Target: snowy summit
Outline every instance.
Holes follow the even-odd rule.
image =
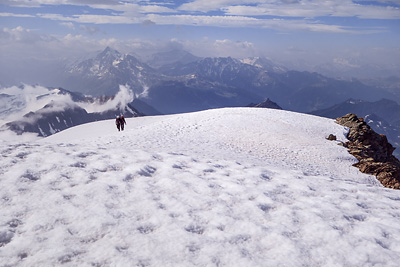
[[[383,188],[374,176],[363,174],[352,165],[357,161],[338,142],[346,140],[347,129],[330,119],[280,110],[249,108],[227,108],[175,115],[129,118],[124,132],[117,132],[113,119],[77,126],[40,140],[22,143],[0,142],[1,155],[0,168],[0,201],[1,205],[0,228],[0,266],[344,266],[397,266],[400,261],[400,191]],[[325,140],[329,134],[337,135],[338,141]]]

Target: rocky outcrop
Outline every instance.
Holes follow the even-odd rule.
[[[265,108],[278,109],[282,110],[282,108],[276,103],[272,101],[268,98],[265,101],[257,104],[252,103],[247,106],[250,107]]]
[[[395,149],[387,140],[386,135],[378,134],[372,130],[362,118],[358,118],[355,114],[350,113],[342,117],[336,119],[336,122],[341,125],[349,128],[349,132],[347,136],[348,141],[343,145],[349,149],[349,153],[356,157],[360,161],[353,165],[359,168],[361,172],[374,175],[384,186],[389,188],[400,189],[400,161],[395,157],[392,154]]]

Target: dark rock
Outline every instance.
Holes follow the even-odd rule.
[[[278,109],[282,110],[282,108],[276,103],[272,101],[271,101],[268,97],[265,101],[257,104],[251,103],[251,104],[247,106],[249,107],[266,108]]]
[[[337,139],[337,137],[335,135],[331,134],[326,138],[326,139],[330,141],[338,140]]]
[[[400,189],[400,161],[394,156],[392,154],[395,149],[388,141],[385,135],[379,134],[372,130],[368,124],[361,118],[358,118],[355,114],[350,113],[342,117],[336,119],[337,123],[349,128],[349,132],[347,136],[348,141],[343,145],[349,149],[349,153],[356,157],[360,161],[353,165],[359,168],[361,172],[375,175],[377,178],[384,186],[389,188]]]

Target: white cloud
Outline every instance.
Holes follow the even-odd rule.
[[[256,51],[253,43],[245,41],[243,42],[224,39],[225,40],[217,40],[213,41],[211,45],[212,49],[215,54],[214,56],[227,57],[231,56],[232,57],[238,58],[242,58],[254,56],[256,55]]]
[[[0,99],[0,126],[12,121],[20,120],[31,123],[35,122],[43,116],[43,114],[62,111],[67,107],[79,106],[89,112],[103,112],[118,107],[122,112],[126,107],[127,105],[133,101],[134,97],[132,90],[127,86],[121,86],[119,91],[114,98],[104,103],[97,102],[93,103],[78,102],[74,102],[68,94],[64,95],[59,93],[59,89],[50,89],[40,86],[24,85],[20,87],[14,86],[6,88],[0,88],[0,94],[4,94],[9,96],[9,98]],[[34,116],[24,117],[24,115],[29,113],[34,112]],[[43,109],[46,105],[47,107]]]
[[[74,24],[71,22],[63,22],[59,24],[70,29],[73,29],[74,31],[75,27]]]
[[[39,15],[37,16],[42,18],[60,21],[69,21],[79,23],[105,24],[133,24],[140,23],[143,21],[136,18],[132,17],[128,17],[117,15],[98,15],[86,14],[74,15],[70,17],[64,16],[60,14],[36,14]]]
[[[0,17],[14,17],[27,18],[31,18],[35,17],[35,16],[27,14],[23,14],[7,13],[0,13]]]
[[[26,7],[39,7],[43,5],[86,5],[93,4],[91,5],[100,4],[115,5],[119,3],[121,1],[115,0],[0,0],[0,4],[3,4],[11,6]]]
[[[83,31],[90,35],[95,34],[101,31],[100,30],[98,27],[85,25],[80,25],[79,28]]]
[[[181,25],[204,26],[232,27],[257,26],[262,26],[263,20],[258,19],[249,17],[229,16],[208,16],[204,15],[200,16],[196,15],[170,15],[170,16],[150,14],[148,18],[153,21],[157,24],[170,25]]]
[[[400,4],[398,0],[376,0],[373,2],[376,2],[385,4],[394,5],[398,5]],[[357,0],[357,2],[363,3],[361,2],[369,3],[370,5],[371,1],[371,0]]]
[[[0,43],[6,44],[10,41],[14,42],[23,43],[27,43],[32,44],[41,41],[45,38],[34,31],[18,26],[18,27],[11,29],[7,28],[3,28],[0,32],[0,36],[4,37],[0,41]]]
[[[315,0],[301,1],[294,0],[286,1],[270,0],[272,1],[240,1],[218,0],[214,1],[202,0],[195,0],[195,1],[183,4],[179,8],[180,10],[191,11],[200,11],[205,13],[217,10],[223,11],[226,15],[237,16],[266,16],[289,17],[319,17],[326,16],[349,17],[357,17],[367,19],[400,19],[400,10],[397,2],[397,6],[383,6],[375,5],[370,1],[363,1],[368,4],[356,4],[361,1],[342,0],[332,1],[319,1]],[[379,1],[388,5],[396,3],[393,1]]]
[[[303,31],[343,33],[355,33],[359,31],[363,33],[374,33],[378,30],[366,28],[362,30],[323,22],[323,17],[356,17],[360,19],[400,19],[400,7],[374,5],[370,2],[364,1],[369,4],[358,4],[350,0],[325,1],[307,0],[246,0],[242,1],[236,0],[197,0],[184,4],[173,10],[168,3],[151,3],[147,1],[93,1],[65,0],[61,1],[49,0],[24,1],[2,1],[10,5],[40,5],[44,4],[51,5],[61,5],[65,4],[86,6],[97,9],[104,9],[108,14],[96,14],[93,10],[89,13],[74,14],[69,16],[53,13],[38,13],[37,17],[63,22],[64,26],[72,26],[71,22],[85,24],[142,24],[149,25],[154,23],[158,25],[178,25],[224,27],[240,27],[269,28],[278,31]],[[12,13],[1,13],[0,16],[26,16]],[[208,11],[218,11],[218,15],[209,15]],[[204,13],[199,15],[199,10]],[[380,1],[382,2],[389,3],[389,1]],[[88,28],[90,33],[94,32]],[[276,18],[281,19],[277,22]]]
[[[281,3],[275,3],[261,4],[256,6],[238,5],[232,6],[234,5],[223,7],[222,9],[227,15],[238,16],[266,16],[289,17],[308,17],[310,18],[327,16],[342,17],[357,17],[367,19],[400,19],[400,9],[395,7],[387,7],[372,5],[362,5],[354,3],[349,0],[342,0],[340,1],[303,1],[300,3],[282,5]]]
[[[12,121],[21,119],[26,114],[30,112],[36,112],[49,103],[53,103],[53,107],[42,111],[47,113],[53,111],[58,111],[63,110],[64,107],[74,105],[74,103],[69,95],[59,95],[57,89],[51,90],[41,86],[33,86],[25,85],[20,87],[15,86],[6,88],[1,88],[0,93],[11,96],[12,100],[7,102],[3,101],[1,104],[1,108],[0,119],[2,124]],[[25,121],[38,119],[38,117],[31,117],[29,118],[24,118]]]
[[[123,111],[129,103],[130,103],[134,100],[134,96],[133,92],[130,88],[129,86],[125,85],[126,86],[121,85],[120,84],[118,93],[116,94],[114,98],[104,103],[76,103],[90,113],[97,112],[103,112],[108,110],[115,109],[115,107],[119,107],[120,111]]]
[[[202,12],[206,13],[210,11],[214,11],[219,10],[226,7],[241,4],[259,4],[267,2],[274,2],[276,1],[254,0],[215,0],[211,1],[207,0],[195,0],[190,2],[182,4],[179,8],[179,10],[197,12]]]
[[[295,20],[291,19],[259,19],[251,17],[241,16],[221,16],[177,15],[168,16],[156,15],[148,15],[149,19],[157,24],[168,25],[174,25],[207,26],[230,27],[240,27],[267,28],[280,31],[304,31],[317,32],[340,33],[373,33],[368,29],[363,29],[363,30],[346,27],[338,25],[329,25],[315,22],[311,20],[305,20],[299,19]],[[383,29],[373,29],[373,32],[383,31]]]

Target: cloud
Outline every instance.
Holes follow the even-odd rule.
[[[266,28],[281,31],[304,31],[317,32],[340,33],[375,33],[379,31],[378,29],[361,29],[351,28],[339,25],[331,25],[313,21],[311,20],[295,19],[297,20],[289,19],[259,19],[251,17],[241,16],[210,16],[202,15],[204,16],[192,15],[173,15],[169,16],[155,15],[148,15],[154,23],[165,25],[174,25],[205,26],[229,27],[246,28],[244,27],[257,28]],[[379,29],[381,33],[384,29]]]
[[[255,4],[264,2],[266,1],[261,1],[253,0],[255,1],[241,0],[215,0],[211,1],[207,0],[195,0],[190,2],[182,4],[179,8],[179,10],[186,11],[197,12],[201,12],[206,13],[210,11],[215,11],[228,6],[232,6],[240,4]]]
[[[48,58],[59,58],[65,56],[67,56],[70,50],[79,49],[85,49],[86,45],[82,46],[82,43],[88,43],[90,42],[93,47],[97,47],[95,40],[94,40],[81,36],[66,35],[60,39],[52,35],[40,34],[36,31],[19,26],[11,29],[7,28],[0,29],[0,50],[8,52],[0,55],[0,58],[15,58],[16,61],[19,58],[25,58],[25,59],[34,57],[43,59]],[[84,50],[83,53],[88,52]],[[8,62],[11,64],[14,62]]]
[[[100,29],[99,28],[94,26],[80,25],[79,28],[83,31],[89,34],[90,35],[92,35],[100,32]]]
[[[118,0],[67,0],[62,1],[66,4],[70,4],[85,5],[120,5],[122,1]],[[37,0],[35,1],[44,2],[42,1],[47,2],[44,0]],[[54,0],[56,1],[51,1],[56,3],[61,1]]]
[[[98,113],[106,111],[116,109],[114,108],[119,107],[120,111],[124,111],[128,104],[132,102],[134,99],[134,95],[132,91],[129,86],[125,85],[120,85],[119,90],[115,97],[108,101],[104,103],[94,102],[96,103],[77,103],[79,106],[83,108],[89,113],[97,112]]]
[[[4,12],[5,13],[0,13],[0,17],[12,17],[27,18],[32,18],[36,17],[34,15],[24,14],[7,13],[6,13]]]
[[[75,29],[75,25],[71,22],[63,22],[59,24],[70,29],[74,30]]]
[[[380,1],[380,5],[370,1],[362,1],[340,0],[335,1],[297,0],[196,0],[173,7],[168,3],[156,3],[148,1],[95,1],[63,0],[59,1],[51,0],[23,0],[19,1],[3,0],[4,5],[23,5],[32,6],[53,5],[75,5],[85,7],[85,10],[78,11],[74,14],[68,15],[53,13],[36,13],[36,17],[62,22],[62,25],[73,27],[71,23],[88,24],[128,24],[157,25],[177,25],[223,27],[236,28],[241,27],[264,28],[272,29],[276,31],[302,31],[340,33],[375,33],[381,30],[374,28],[368,28],[360,23],[357,29],[350,24],[336,25],[326,18],[331,17],[348,17],[361,19],[389,19],[396,20],[400,19],[400,9],[399,5],[390,6],[393,1]],[[6,13],[1,13],[0,16],[26,16],[20,14]],[[93,29],[87,28],[89,35],[98,32]]]
[[[15,28],[6,28],[0,29],[0,50],[8,53],[0,53],[0,75],[3,71],[13,69],[20,70],[19,76],[24,76],[27,66],[24,62],[34,59],[49,61],[58,59],[75,61],[92,53],[102,50],[108,46],[112,47],[125,53],[141,49],[149,49],[158,45],[149,41],[138,39],[133,39],[121,40],[114,38],[94,38],[81,34],[67,34],[63,36],[57,36],[50,34],[40,34],[36,31],[19,26]],[[86,25],[80,25],[79,28],[85,32],[90,31],[93,33],[98,32],[97,27]],[[35,69],[41,69],[40,64]]]
[[[64,16],[60,14],[37,14],[37,16],[41,18],[46,19],[61,21],[69,21],[79,23],[105,24],[137,24],[141,22],[140,18],[132,17],[128,17],[117,15],[100,15],[84,14],[69,16]]]
[[[169,25],[181,25],[204,26],[231,27],[257,26],[263,26],[263,20],[248,17],[230,16],[210,16],[202,15],[204,16],[190,15],[172,15],[168,16],[152,14],[147,16],[153,21],[158,24]]]
[[[45,114],[49,113],[62,111],[69,107],[79,106],[84,109],[89,113],[98,112],[102,112],[115,109],[117,107],[122,113],[130,102],[134,100],[134,95],[131,89],[127,86],[120,85],[120,90],[115,96],[115,97],[104,103],[98,102],[93,103],[79,102],[74,102],[69,94],[59,94],[59,89],[50,89],[40,86],[35,86],[25,85],[20,87],[14,86],[0,89],[0,127],[9,122],[16,121],[21,121],[30,123],[34,123]],[[31,112],[36,113],[28,117],[23,116]]]
[[[399,4],[400,3],[396,0],[375,0],[374,2],[380,3],[387,4],[395,6],[398,6]],[[362,3],[364,2],[368,4],[371,4],[371,0],[357,0],[357,2]]]
[[[85,14],[69,16],[64,16],[60,14],[37,14],[42,18],[60,21],[66,21],[78,23],[93,24],[123,24],[162,25],[175,25],[198,26],[237,28],[251,27],[252,28],[268,28],[277,31],[304,31],[319,32],[342,33],[374,33],[383,31],[386,29],[366,28],[352,28],[340,25],[327,24],[320,20],[302,19],[285,19],[288,17],[313,17],[317,15],[313,10],[307,9],[300,10],[294,9],[280,9],[275,12],[271,9],[260,9],[253,7],[236,6],[224,9],[229,16],[190,15],[169,15],[151,14],[136,16],[130,16],[128,17],[123,14],[109,15],[99,15]],[[278,15],[283,18],[257,18],[257,16],[268,15],[262,12],[268,10],[268,14]],[[379,10],[374,13],[374,17],[384,17],[388,14],[384,12],[378,13]],[[365,12],[358,15],[366,18],[373,17]],[[344,10],[341,16],[351,16],[352,13]],[[339,9],[335,14],[339,17]]]
[[[26,29],[20,26],[15,27],[17,28],[6,28],[0,29],[0,35],[2,38],[0,41],[0,45],[3,44],[10,44],[11,41],[13,46],[17,43],[32,44],[30,45],[40,42],[47,42],[55,39],[53,37],[39,34],[37,31]]]
[[[386,6],[366,5],[357,4],[347,0],[343,0],[339,1],[326,1],[322,2],[306,1],[300,3],[296,2],[284,5],[280,3],[272,3],[262,4],[255,6],[239,5],[223,7],[222,9],[226,15],[237,16],[264,16],[287,17],[301,17],[306,18],[325,17],[329,16],[336,17],[357,17],[365,19],[400,19],[400,9],[395,7]]]
[[[0,95],[3,95],[0,99],[0,119],[2,124],[12,121],[21,119],[26,114],[30,112],[35,112],[43,108],[47,104],[51,102],[58,103],[51,109],[46,109],[46,113],[55,110],[62,110],[67,105],[69,106],[74,105],[70,95],[59,95],[57,89],[51,90],[41,86],[36,86],[24,85],[20,87],[14,86],[0,89]]]
[[[0,4],[19,7],[39,7],[43,5],[99,5],[103,4],[110,5],[118,5],[120,1],[118,0],[0,0]]]
[[[224,57],[232,56],[238,58],[242,58],[254,56],[257,54],[253,43],[246,41],[234,41],[225,39],[223,40],[216,40],[211,44],[217,56]]]
[[[394,1],[376,1],[387,4],[386,6],[377,5],[370,1],[354,1],[348,0],[328,1],[310,0],[306,1],[288,0],[246,1],[240,1],[218,0],[213,1],[203,0],[196,0],[191,2],[182,4],[178,10],[186,11],[207,13],[211,11],[222,11],[225,15],[232,16],[272,16],[284,18],[287,17],[310,18],[330,16],[337,17],[356,17],[364,19],[400,19],[400,13],[399,4]]]

